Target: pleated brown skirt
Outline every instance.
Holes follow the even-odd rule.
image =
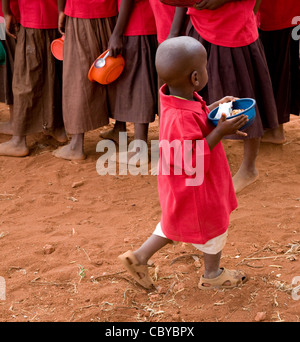
[[[294,50],[293,48],[295,43],[292,39],[292,28],[287,28],[287,29],[272,31],[264,31],[260,30],[260,37],[263,44],[266,57],[272,82],[277,108],[279,124],[289,122],[291,113],[299,115],[299,102],[298,100],[300,92],[299,85],[297,86],[299,82],[299,47]],[[297,108],[294,102],[298,103],[298,110],[294,109]],[[298,89],[298,95],[296,98],[296,89]]]
[[[70,134],[77,134],[96,129],[109,123],[109,109],[108,102],[107,87],[98,83],[89,81],[88,77],[88,73],[91,66],[101,53],[107,49],[109,39],[111,35],[116,22],[116,17],[97,19],[83,19],[67,17],[66,20],[63,60],[63,115],[66,131]]]
[[[123,72],[117,80],[108,86],[109,92],[109,100],[111,117],[119,121],[125,122],[142,123],[148,123],[153,122],[158,111],[158,86],[157,75],[155,67],[155,58],[156,50],[158,45],[156,35],[144,36],[126,36],[123,38],[124,46],[123,56],[125,60],[125,67]]]
[[[187,34],[197,39],[203,44],[207,51],[208,57],[208,67],[207,65],[209,80],[207,86],[201,95],[209,105],[225,96],[234,96],[240,98],[254,98],[256,101],[256,117],[254,122],[245,132],[248,134],[247,139],[258,138],[262,137],[266,129],[270,129],[278,127],[277,109],[274,97],[271,79],[269,73],[263,47],[259,40],[245,47],[231,48],[214,45],[202,39],[193,26],[189,25]],[[229,137],[233,139],[242,139],[239,135]]]
[[[26,135],[63,127],[62,112],[62,95],[61,78],[62,74],[61,70],[62,66],[61,62],[55,60],[51,52],[51,42],[60,36],[56,29],[46,30],[41,30],[21,27],[17,35],[17,41],[15,55],[13,81],[14,108],[13,131],[13,135]]]

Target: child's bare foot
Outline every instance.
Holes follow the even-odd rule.
[[[53,155],[58,158],[69,160],[82,160],[86,159],[86,155],[81,151],[73,148],[71,144],[72,143],[69,144],[59,148],[54,151],[53,150]]]
[[[148,155],[138,153],[140,152],[133,151],[130,151],[126,152],[121,152],[111,155],[113,156],[109,159],[112,161],[117,162],[123,164],[135,166],[140,167],[138,166],[148,165],[149,162]]]
[[[68,140],[68,138],[64,128],[57,128],[59,129],[55,129],[50,132],[46,131],[45,134],[48,135],[52,136],[55,140],[61,143],[66,143]]]
[[[246,170],[247,169],[241,167],[238,171],[234,176],[233,179],[233,183],[235,191],[235,193],[239,193],[241,191],[246,187],[255,182],[258,178],[259,174],[257,170],[256,169],[252,171]]]
[[[22,157],[29,155],[29,150],[26,144],[25,136],[24,138],[12,137],[12,139],[4,143],[0,144],[0,155],[3,156]]]
[[[87,157],[86,156],[83,149],[84,136],[83,132],[82,134],[76,134],[72,136],[72,139],[70,143],[54,151],[53,154],[55,157],[64,159],[69,160],[83,160]]]
[[[107,131],[100,132],[99,136],[104,139],[112,140],[113,141],[119,144],[119,131],[114,128],[112,129],[111,129]]]
[[[1,122],[0,125],[0,134],[4,134],[11,135],[13,134],[11,124],[11,122]]]
[[[286,143],[287,140],[286,140],[284,132],[283,125],[279,125],[279,127],[271,130],[266,131],[264,135],[261,139],[261,142],[268,143],[270,143],[280,145]]]
[[[107,131],[100,132],[100,134],[99,136],[104,139],[108,139],[113,141],[119,144],[119,133],[124,132],[126,132],[126,124],[127,123],[123,122],[116,121],[114,128]]]

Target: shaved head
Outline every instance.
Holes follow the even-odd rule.
[[[158,75],[161,79],[169,85],[176,84],[183,81],[188,78],[193,71],[196,70],[199,63],[206,63],[207,57],[206,50],[200,42],[194,38],[187,36],[179,36],[181,37],[171,38],[166,40],[158,47],[156,55],[156,67]]]

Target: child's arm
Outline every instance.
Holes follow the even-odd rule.
[[[14,16],[11,11],[10,6],[10,0],[3,0],[2,3],[2,9],[5,20],[6,26],[6,30],[7,34],[15,39],[16,39],[16,34],[18,30],[18,24],[15,17]]]
[[[256,0],[256,3],[254,9],[254,10],[255,15],[258,11],[260,7],[261,3],[262,0]]]
[[[214,10],[220,7],[229,2],[233,2],[240,1],[242,0],[203,0],[199,3],[196,3],[193,7],[199,10],[207,9],[208,10]]]
[[[176,8],[170,31],[168,37],[169,38],[175,37],[179,36],[182,30],[182,28],[185,22],[186,16],[187,8],[183,7],[176,7]]]
[[[243,132],[239,131],[239,129],[247,123],[248,119],[247,115],[242,115],[238,116],[235,118],[227,120],[226,115],[222,113],[222,116],[218,123],[216,127],[210,134],[206,136],[206,140],[208,144],[210,150],[211,150],[221,141],[224,136],[235,134],[242,136],[247,136],[247,134]]]
[[[111,37],[109,41],[108,47],[109,51],[109,55],[115,57],[120,54],[122,54],[123,46],[123,35],[129,20],[134,4],[134,0],[122,0],[120,6],[118,18],[116,25],[114,29]]]
[[[58,10],[59,14],[58,21],[58,28],[59,32],[63,35],[65,31],[65,15],[64,11],[66,2],[66,0],[58,0]]]

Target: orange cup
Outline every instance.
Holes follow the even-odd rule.
[[[63,48],[64,40],[65,36],[63,35],[62,37],[55,40],[51,43],[51,49],[53,56],[57,59],[61,61],[63,60]]]
[[[109,50],[106,50],[95,60],[88,73],[88,77],[91,82],[97,82],[101,84],[105,85],[109,84],[113,82],[120,76],[123,71],[125,65],[125,61],[123,57],[119,54],[116,58],[108,56],[105,59],[105,63],[106,64],[102,65],[100,59],[105,57]]]

